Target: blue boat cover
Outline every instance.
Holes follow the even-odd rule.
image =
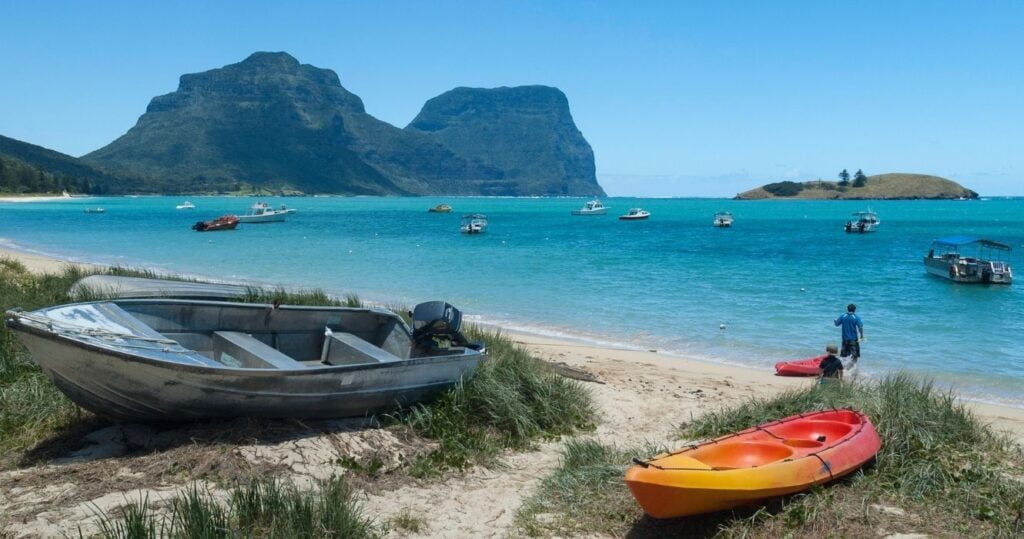
[[[998,249],[1011,250],[1009,245],[1004,244],[990,240],[982,239],[971,236],[958,235],[956,236],[950,236],[934,240],[934,245],[941,246],[958,247],[971,244],[978,243],[986,247]]]

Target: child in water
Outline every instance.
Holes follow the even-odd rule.
[[[826,379],[834,378],[841,380],[843,377],[843,372],[844,368],[842,362],[837,355],[838,349],[835,345],[829,344],[825,349],[827,356],[819,363],[820,377],[820,383],[825,383]]]

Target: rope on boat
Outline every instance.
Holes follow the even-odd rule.
[[[31,313],[17,313],[13,316],[20,320],[30,322],[42,327],[57,335],[65,337],[86,337],[108,342],[119,341],[115,344],[120,347],[172,353],[191,353],[192,351],[184,348],[176,341],[171,339],[150,337],[128,333],[122,333],[96,328],[87,328],[61,323],[48,317]],[[125,341],[137,341],[166,346],[150,346],[134,344]],[[171,348],[175,345],[179,348]]]

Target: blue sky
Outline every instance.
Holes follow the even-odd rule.
[[[131,127],[152,97],[176,90],[178,76],[237,62],[256,50],[287,51],[303,62],[337,71],[345,87],[362,97],[370,113],[397,126],[406,126],[426,100],[455,86],[553,85],[567,93],[575,120],[595,150],[599,178],[611,195],[727,196],[770,180],[832,178],[843,168],[874,173],[908,171],[947,175],[984,194],[1024,195],[1024,2],[709,2],[705,3],[561,2],[11,2],[0,9],[0,133],[79,156],[104,145]]]

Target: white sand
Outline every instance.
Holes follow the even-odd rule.
[[[40,202],[48,202],[70,200],[83,197],[74,197],[59,195],[28,195],[24,196],[0,196],[0,203],[17,203]]]
[[[782,378],[760,371],[666,356],[658,353],[617,349],[515,332],[506,332],[538,357],[589,371],[600,381],[584,383],[600,407],[601,418],[595,432],[586,434],[606,442],[630,447],[646,441],[657,446],[672,447],[678,442],[672,437],[678,425],[706,411],[785,389],[813,384],[814,379]],[[503,459],[505,466],[495,469],[477,468],[439,480],[420,482],[412,481],[382,492],[365,494],[365,509],[380,522],[407,511],[426,519],[425,537],[503,537],[511,534],[515,512],[532,489],[557,463],[561,441],[542,442],[536,451],[509,454]],[[67,462],[0,473],[0,514],[9,513],[7,523],[0,516],[0,537],[7,531],[16,537],[74,533],[79,524],[92,531],[92,517],[81,510],[91,502],[107,510],[120,504],[139,495],[138,487],[95,493],[64,508],[50,502],[85,488],[73,479],[82,472],[81,459],[93,458],[99,466],[125,450],[118,444],[143,445],[162,435],[188,437],[187,432],[154,433],[143,428],[117,427],[117,432],[97,431],[88,437],[95,442]],[[240,445],[233,450],[237,457],[254,466],[271,462],[282,467],[279,475],[304,482],[345,471],[336,463],[340,455],[385,455],[390,468],[396,455],[407,456],[412,450],[392,434],[371,430],[309,433],[291,440],[263,445]],[[1024,409],[971,403],[979,416],[1020,439],[1024,439]],[[62,266],[62,261],[0,249],[0,256],[16,257],[34,271],[51,271]],[[189,476],[156,477],[147,486],[152,499],[165,497],[172,487],[189,485]],[[70,466],[67,484],[25,488],[32,478],[60,466]],[[392,530],[393,536],[406,536],[399,530]]]

